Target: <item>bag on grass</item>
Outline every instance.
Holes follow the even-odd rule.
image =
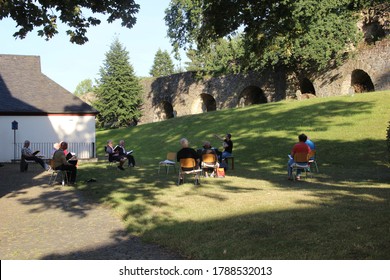
[[[225,176],[225,169],[223,168],[217,168],[217,177],[220,178],[224,178]]]

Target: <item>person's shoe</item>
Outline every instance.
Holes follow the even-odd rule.
[[[288,180],[292,181],[294,179],[292,177],[288,177]]]
[[[301,180],[300,176],[296,176],[296,180],[298,181]]]
[[[125,170],[122,166],[118,166],[118,169],[123,170],[121,171]]]
[[[182,179],[179,180],[179,185],[180,185],[184,184],[184,180]]]

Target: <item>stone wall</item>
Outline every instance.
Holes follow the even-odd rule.
[[[175,117],[255,104],[279,101],[288,98],[298,98],[323,97],[378,90],[390,89],[390,39],[387,39],[364,47],[341,66],[322,74],[286,73],[282,70],[274,72],[270,71],[262,74],[253,72],[248,74],[228,75],[219,77],[205,78],[198,80],[193,72],[182,73],[160,78],[143,80],[144,95],[143,116],[139,123],[146,123],[159,121]]]

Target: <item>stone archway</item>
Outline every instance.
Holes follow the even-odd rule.
[[[300,90],[302,94],[309,94],[316,95],[316,92],[313,83],[307,78],[303,78],[300,82]]]
[[[214,97],[209,94],[200,94],[200,96],[199,96],[193,101],[191,109],[191,114],[197,114],[216,110],[216,102],[214,98]]]
[[[208,112],[211,111],[216,111],[216,101],[213,96],[212,96],[209,94],[201,94],[201,99],[202,97],[204,111]]]
[[[351,80],[351,85],[353,88],[355,93],[358,93],[375,91],[375,88],[373,83],[369,75],[364,71],[360,69],[355,69],[357,70],[352,71]]]
[[[255,86],[247,86],[242,92],[239,97],[238,103],[238,107],[244,107],[252,105],[257,104],[267,103],[268,101],[263,91],[259,87]]]
[[[171,103],[167,101],[163,101],[157,106],[156,107],[154,117],[154,121],[158,121],[174,118],[174,114],[173,107]]]

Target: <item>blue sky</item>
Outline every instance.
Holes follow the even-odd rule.
[[[36,30],[30,32],[24,40],[16,39],[11,35],[17,31],[14,20],[6,19],[0,21],[0,54],[35,55],[40,56],[42,73],[73,93],[78,83],[85,79],[96,79],[110,45],[116,36],[129,53],[130,62],[134,68],[136,75],[142,77],[149,76],[149,72],[153,64],[154,57],[159,48],[171,52],[172,48],[166,35],[167,29],[164,20],[164,12],[169,4],[170,0],[135,0],[141,7],[137,16],[137,24],[131,29],[123,28],[120,21],[109,24],[104,19],[99,26],[89,28],[87,34],[89,41],[83,45],[77,45],[69,42],[69,38],[66,34],[67,26],[60,25],[58,34],[48,41],[38,36]],[[182,62],[186,60],[185,55],[181,55]],[[170,55],[175,64],[179,63]]]

